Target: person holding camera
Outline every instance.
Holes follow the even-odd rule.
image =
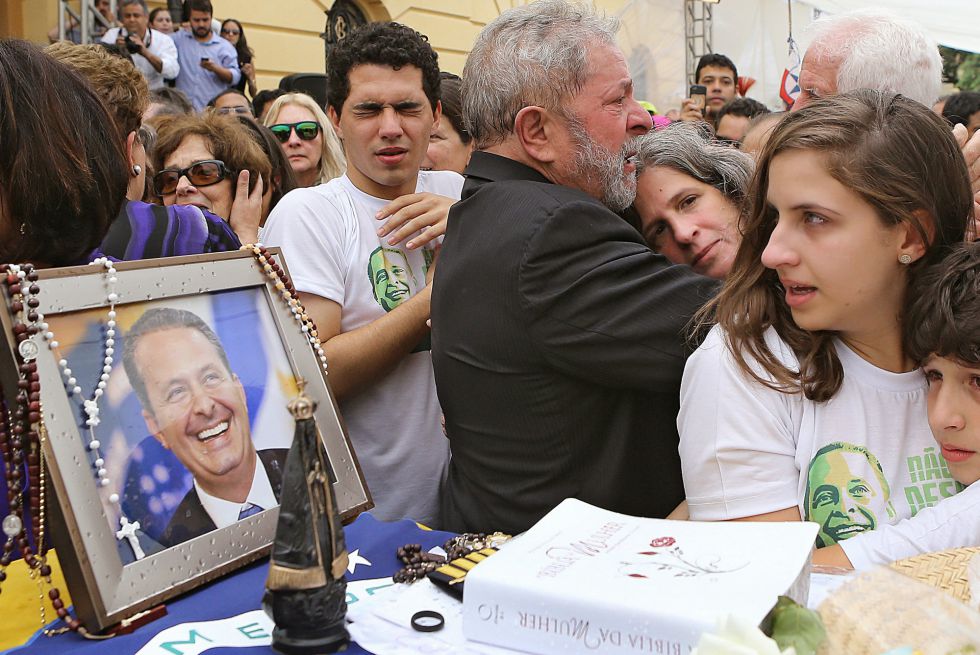
[[[714,121],[717,113],[725,104],[737,97],[738,74],[734,62],[724,54],[710,53],[700,57],[695,74],[695,84],[690,87],[689,97],[684,99],[680,119],[687,121]]]
[[[175,79],[180,71],[176,46],[170,36],[149,27],[149,14],[145,0],[119,0],[117,13],[122,26],[108,30],[100,41],[106,44],[114,44],[128,51],[134,64],[144,76],[151,90],[163,88],[165,80]]]
[[[224,90],[237,84],[241,78],[238,55],[234,46],[225,39],[217,35],[212,27],[213,9],[210,0],[188,0],[184,5],[190,28],[181,30],[174,35],[181,71],[175,87],[185,93],[191,101],[196,111],[202,111],[211,99]]]

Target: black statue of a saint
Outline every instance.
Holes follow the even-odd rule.
[[[280,510],[263,605],[275,624],[272,637],[272,648],[286,655],[312,655],[337,652],[346,648],[350,638],[345,626],[346,606],[346,583],[343,576],[349,562],[344,536],[332,490],[326,453],[318,437],[314,417],[315,404],[303,393],[304,382],[299,381],[300,395],[288,405],[296,423],[295,437],[286,459],[280,502]]]

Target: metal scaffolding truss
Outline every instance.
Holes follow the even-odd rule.
[[[110,23],[95,9],[95,0],[82,0],[74,2],[67,0],[58,0],[59,9],[58,30],[60,40],[67,40],[70,31],[77,29],[81,43],[88,43],[97,42],[96,31],[100,26],[102,32],[111,27]],[[115,16],[117,0],[110,0],[111,10]],[[80,5],[80,9],[76,10],[73,5]]]
[[[695,83],[694,77],[697,64],[702,55],[713,52],[712,45],[712,20],[713,4],[719,0],[685,0],[685,67],[688,85]]]

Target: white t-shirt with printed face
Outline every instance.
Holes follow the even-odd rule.
[[[282,198],[269,218],[261,236],[267,245],[280,246],[296,290],[332,300],[342,306],[341,333],[369,324],[423,289],[433,252],[430,248],[407,250],[403,244],[392,246],[376,232],[382,224],[374,215],[390,201],[370,196],[356,188],[346,175],[319,186],[295,190]],[[441,429],[441,414],[434,382],[429,345],[427,338],[391,372],[354,397],[339,402],[340,409],[376,507],[372,512],[383,521],[409,518],[438,527],[439,494],[448,462],[448,442]],[[417,190],[459,199],[464,178],[452,172],[420,172]]]
[[[737,366],[724,341],[722,329],[716,326],[687,363],[681,386],[681,407],[678,417],[682,470],[692,520],[726,520],[756,515],[797,506],[803,518],[821,524],[817,545],[829,545],[887,524],[893,524],[957,492],[958,487],[949,472],[929,429],[926,404],[927,384],[920,371],[896,374],[874,367],[838,340],[835,345],[844,371],[843,385],[832,399],[822,404],[805,399],[801,393],[786,394],[771,390],[744,374]],[[790,368],[797,369],[797,359],[771,328],[765,337],[770,349]]]

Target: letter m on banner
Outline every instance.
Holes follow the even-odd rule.
[[[204,650],[196,643],[199,639],[209,642],[213,641],[201,636],[196,630],[192,629],[188,632],[187,640],[177,641],[177,640],[161,643],[160,648],[174,655],[184,655],[184,651],[175,647],[177,646],[193,646],[192,651],[196,653]]]

